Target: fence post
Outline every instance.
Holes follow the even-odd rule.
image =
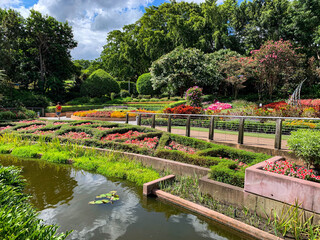
[[[276,122],[275,140],[275,143],[274,148],[277,149],[281,149],[281,145],[282,133],[282,119],[277,119]]]
[[[210,120],[209,131],[209,140],[213,140],[214,138],[214,117],[212,116]]]
[[[125,123],[128,124],[129,122],[129,113],[127,113],[126,116]]]
[[[238,144],[243,144],[244,136],[244,123],[245,119],[243,118],[241,118],[239,124],[238,140]]]
[[[190,125],[191,118],[190,114],[187,118],[186,125],[186,136],[189,137],[190,137],[190,127],[191,123]]]
[[[151,128],[155,128],[156,123],[155,119],[156,115],[154,114],[153,113],[152,118]]]
[[[137,119],[137,125],[140,126],[141,126],[141,114],[138,114]]]
[[[172,115],[170,115],[169,114],[168,119],[167,132],[171,133],[171,121]]]

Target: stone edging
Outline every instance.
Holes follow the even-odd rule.
[[[237,220],[224,215],[218,212],[214,211],[210,209],[173,195],[157,189],[153,188],[152,193],[158,197],[158,198],[163,199],[169,202],[182,207],[196,213],[214,220],[240,232],[250,236],[257,239],[266,240],[278,240],[282,239],[271,234],[249,225]],[[174,175],[170,175],[163,178],[158,179],[143,185],[144,189],[144,195],[149,195],[145,190],[149,187],[164,181],[174,179]]]

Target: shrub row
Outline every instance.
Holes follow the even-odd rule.
[[[115,128],[99,131],[98,129],[94,129],[98,124],[108,126],[105,122],[95,121],[89,121],[94,124],[82,126],[74,126],[84,121],[79,121],[64,125],[54,134],[43,137],[42,141],[53,141],[57,135],[70,131],[80,131],[89,133],[94,137],[91,139],[73,139],[61,138],[60,141],[64,143],[73,143],[82,144],[87,146],[103,148],[154,156],[172,160],[196,165],[206,167],[211,167],[211,178],[215,180],[243,187],[245,167],[239,167],[237,163],[242,162],[246,167],[268,159],[270,156],[263,154],[254,153],[236,149],[229,147],[215,144],[198,139],[157,131],[153,129],[137,126],[131,126],[123,124],[117,124]],[[136,145],[122,143],[126,140],[100,141],[103,136],[114,133],[124,133],[130,130],[142,132],[145,132],[136,139],[142,139],[146,137],[153,137],[157,136],[160,140],[156,150],[146,148],[142,148]],[[175,150],[169,150],[164,148],[172,141],[185,146],[191,147],[198,150],[195,154],[188,154],[184,152]],[[37,140],[38,137],[29,132],[19,134],[28,139]],[[28,153],[33,156],[37,151],[31,152]],[[51,127],[47,124],[46,128]]]

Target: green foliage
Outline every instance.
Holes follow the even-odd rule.
[[[118,83],[120,87],[121,90],[125,90],[129,91],[129,82],[127,81],[118,81]],[[130,82],[130,93],[133,94],[137,94],[137,92],[136,83],[134,82]]]
[[[109,95],[113,92],[115,93],[119,93],[120,89],[119,85],[113,77],[102,69],[97,69],[99,70],[94,71],[83,83],[81,87],[81,92],[86,95],[92,97],[100,97],[105,95]]]
[[[130,93],[126,90],[121,90],[120,93],[120,97],[123,98],[130,97]]]
[[[152,95],[156,94],[156,92],[153,88],[151,80],[151,75],[150,73],[147,73],[140,75],[137,81],[136,88],[137,88],[137,92],[142,95]]]
[[[30,145],[32,146],[24,146],[16,147],[12,150],[11,154],[14,156],[21,157],[35,158],[39,157],[39,146],[35,145]]]
[[[295,154],[303,160],[309,165],[314,165],[319,168],[320,166],[320,131],[308,129],[304,130],[300,129],[302,130],[297,130],[296,132],[292,132],[290,137],[288,140],[288,145],[290,149],[294,151]]]
[[[191,48],[185,49],[181,47],[177,47],[176,49],[160,58],[156,61],[152,63],[151,70],[152,81],[154,89],[166,88],[166,91],[173,91],[173,93],[178,93],[182,96],[185,91],[189,88],[196,85],[205,88],[205,87],[210,88],[210,93],[215,92],[218,88],[221,78],[216,66],[213,62],[207,61],[204,53],[197,49]]]

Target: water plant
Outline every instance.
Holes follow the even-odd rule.
[[[99,204],[105,204],[109,203],[113,204],[114,202],[119,200],[119,195],[116,194],[116,191],[110,191],[109,193],[103,194],[96,196],[96,199],[100,199],[98,200],[90,201],[88,204],[94,205]]]

